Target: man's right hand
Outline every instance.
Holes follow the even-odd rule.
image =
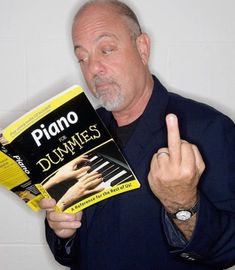
[[[63,238],[68,238],[72,237],[75,233],[77,229],[81,227],[82,212],[79,212],[76,214],[59,213],[55,212],[54,208],[56,204],[55,200],[53,199],[43,199],[40,201],[40,205],[41,209],[46,210],[46,216],[48,223],[50,227],[55,233],[58,237]]]

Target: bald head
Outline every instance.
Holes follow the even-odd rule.
[[[91,1],[86,1],[80,8],[76,14],[74,18],[74,21],[72,31],[74,31],[74,27],[77,21],[83,13],[84,12],[88,9],[92,7],[100,6],[102,7],[110,10],[110,12],[113,12],[122,17],[129,31],[130,35],[133,40],[137,40],[136,39],[142,32],[137,16],[129,6],[122,2],[117,0],[89,0]]]

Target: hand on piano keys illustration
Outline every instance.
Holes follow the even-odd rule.
[[[96,153],[93,153],[88,156],[89,161],[88,162],[88,163],[90,167],[89,171],[96,171],[102,174],[102,181],[99,186],[101,188],[107,189],[129,180],[133,179],[133,176],[131,172],[125,164],[119,160],[116,159],[109,156]]]
[[[65,165],[59,169],[57,173],[48,180],[43,186],[46,190],[52,187],[53,186],[58,184],[64,181],[74,179],[78,179],[82,176],[87,173],[90,168],[90,166],[85,164],[88,164],[88,159],[86,155],[83,155],[76,158]],[[85,166],[80,166],[83,165]]]
[[[85,155],[81,155],[60,168],[55,175],[42,185],[57,202],[57,205],[62,211],[69,207],[73,204],[93,194],[112,187],[129,180],[133,179],[133,175],[126,165],[121,161],[106,155],[95,152]]]
[[[96,192],[102,191],[104,188],[102,187],[98,187],[98,186],[102,181],[102,179],[101,174],[95,171],[91,171],[93,172],[88,172],[86,173],[78,179],[77,183],[70,187],[57,203],[57,205],[62,211],[69,205],[76,201],[80,198],[84,196],[89,195]]]

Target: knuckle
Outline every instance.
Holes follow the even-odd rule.
[[[198,151],[198,147],[194,144],[190,144],[193,146],[191,147]]]
[[[163,148],[159,148],[157,152],[156,153],[156,154],[160,152],[168,152],[169,151],[167,147],[161,147]]]
[[[52,211],[48,212],[47,212],[46,216],[48,221],[52,221],[50,222],[54,221],[54,212],[50,212]]]
[[[200,164],[198,170],[200,175],[203,173],[206,167],[204,162],[200,162],[202,163]]]
[[[48,223],[49,227],[53,230],[54,230],[58,229],[56,227],[56,223],[49,220],[48,219]]]
[[[194,178],[194,177],[196,173],[194,169],[189,167],[184,167],[183,171],[182,172],[182,178],[190,180],[193,178]]]
[[[165,183],[170,181],[171,179],[170,175],[165,171],[163,170],[159,170],[159,171],[156,178],[162,183]]]

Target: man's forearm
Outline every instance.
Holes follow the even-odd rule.
[[[189,241],[194,231],[196,224],[196,214],[194,214],[191,218],[185,221],[182,221],[175,219],[174,218],[174,222],[179,230],[181,231],[185,238]]]

